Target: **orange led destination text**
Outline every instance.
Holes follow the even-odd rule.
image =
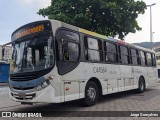
[[[44,31],[44,25],[38,25],[40,26],[36,26],[36,27],[25,30],[16,34],[17,39],[18,38],[31,34],[39,32]]]

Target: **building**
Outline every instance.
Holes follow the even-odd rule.
[[[159,79],[160,77],[160,45],[156,46],[152,49],[155,51],[155,52],[157,64],[158,74]]]
[[[12,47],[10,46],[5,46],[4,55],[4,57],[2,57],[2,53],[3,49],[2,51],[2,45],[0,45],[0,60],[4,60],[9,61],[11,60],[12,51]]]
[[[160,45],[159,46],[155,46],[153,49],[156,53],[155,52],[157,62],[157,66],[159,70],[160,68]]]

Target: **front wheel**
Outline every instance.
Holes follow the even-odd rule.
[[[95,104],[97,103],[95,102],[97,102],[99,97],[99,93],[98,88],[95,82],[91,81],[89,81],[86,86],[85,93],[85,97],[83,101],[85,106],[91,106]]]

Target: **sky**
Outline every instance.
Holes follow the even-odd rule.
[[[47,17],[44,18],[36,13],[40,10],[38,9],[44,8],[50,5],[51,1],[52,0],[0,0],[0,45],[2,45],[6,43],[11,41],[11,35],[15,30],[21,26],[31,22],[40,20],[47,19]],[[125,41],[129,43],[145,42],[149,42],[150,40],[150,9],[148,6],[145,14],[141,15],[138,16],[137,20],[139,25],[142,29],[142,31],[137,31],[137,32],[133,34],[133,33],[128,34],[125,38]],[[156,5],[152,7],[152,28],[154,33],[153,34],[153,41],[155,42],[160,41],[160,35],[159,31],[160,27],[160,14],[158,14],[160,11],[160,1],[158,0],[142,0],[148,5],[149,5],[153,3],[156,3]]]

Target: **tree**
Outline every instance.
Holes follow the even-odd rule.
[[[73,25],[102,34],[108,36],[113,36],[118,35],[120,39],[122,39],[129,33],[135,33],[137,29],[138,31],[142,29],[138,24],[136,20],[139,14],[144,14],[147,6],[146,6],[145,2],[141,1],[127,0],[51,0],[51,5],[46,8],[40,9],[38,13],[40,15],[45,16],[43,17],[48,16],[49,19],[54,19],[62,21]]]

